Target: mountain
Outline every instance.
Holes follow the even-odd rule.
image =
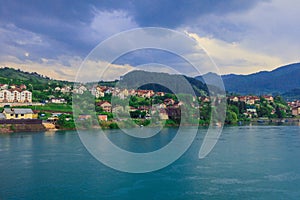
[[[284,98],[289,101],[299,100],[300,98],[300,88],[296,89],[294,89],[285,93],[282,94],[283,98]]]
[[[234,74],[224,75],[222,77],[226,91],[231,92],[242,94],[274,94],[278,93],[282,94],[291,91],[295,89],[300,88],[300,63],[292,64],[280,67],[272,71],[262,71],[257,73],[246,75],[238,75]],[[217,76],[216,74],[209,73],[204,75],[205,77]],[[203,77],[199,76],[195,79],[203,81]]]
[[[182,93],[187,93],[191,94],[191,89],[193,89],[196,95],[200,96],[208,94],[208,90],[205,84],[198,80],[197,79],[181,75],[171,74],[164,73],[150,72],[135,70],[124,75],[117,85],[119,86],[117,87],[138,88],[148,90],[152,90],[156,92],[160,92],[175,93],[175,94]]]

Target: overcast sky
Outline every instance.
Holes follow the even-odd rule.
[[[112,1],[102,0],[87,1],[55,0],[43,1],[25,0],[21,1],[9,0],[0,0],[0,66],[7,66],[21,69],[27,71],[35,71],[54,78],[72,80],[84,58],[102,41],[117,33],[134,28],[145,27],[162,27],[180,31],[199,43],[209,54],[219,68],[222,74],[234,73],[241,74],[246,74],[264,70],[271,70],[282,65],[299,62],[300,42],[300,1],[296,0],[250,0],[127,0]],[[119,59],[118,67],[123,65],[130,68],[135,67],[136,61],[133,56],[126,59]]]

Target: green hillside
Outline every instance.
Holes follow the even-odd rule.
[[[120,87],[124,86],[130,88],[138,88],[148,90],[152,90],[156,92],[160,92],[175,93],[175,94],[182,93],[186,93],[193,94],[190,92],[194,92],[198,96],[208,95],[208,91],[207,86],[200,81],[193,78],[180,75],[153,72],[141,71],[137,70],[128,73],[124,75],[122,80],[120,80],[119,85]]]
[[[48,85],[54,85],[61,86],[67,84],[71,84],[71,82],[55,80],[45,76],[39,74],[35,72],[25,72],[18,69],[15,69],[6,67],[4,68],[0,68],[0,83],[5,84],[3,83],[10,84],[15,84],[17,85],[24,84],[28,86],[31,84],[34,89],[36,90],[41,89],[48,87]]]

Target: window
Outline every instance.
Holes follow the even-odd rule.
[[[13,115],[14,114],[10,114],[11,118]]]
[[[24,116],[24,114],[21,114],[21,116]]]

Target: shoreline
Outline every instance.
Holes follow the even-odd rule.
[[[45,131],[57,132],[60,131],[66,131],[87,130],[91,130],[88,128],[56,128],[58,127],[52,128],[46,128],[44,125],[43,128],[35,128],[27,129],[22,128],[20,129],[13,128],[13,131],[10,125],[12,124],[5,124],[4,126],[0,127],[0,134],[6,135],[4,134],[21,133],[25,132],[28,133],[35,133]],[[283,126],[300,126],[300,120],[298,119],[296,120],[288,121],[288,122],[280,120],[281,121],[273,120],[267,120],[263,122],[258,122],[257,120],[253,120],[245,122],[241,124],[237,123],[233,124],[224,124],[223,128],[224,127],[233,127],[238,126],[242,127],[253,126]],[[182,126],[186,127],[193,126],[203,127],[201,128],[210,127],[207,125],[187,124],[183,124],[181,125],[167,125],[163,127],[165,128],[169,128]],[[114,130],[121,129],[118,127],[114,128],[110,128],[98,126],[96,128],[96,126],[91,129],[97,129],[110,130]],[[142,126],[141,129],[144,127],[158,127],[156,126]]]

